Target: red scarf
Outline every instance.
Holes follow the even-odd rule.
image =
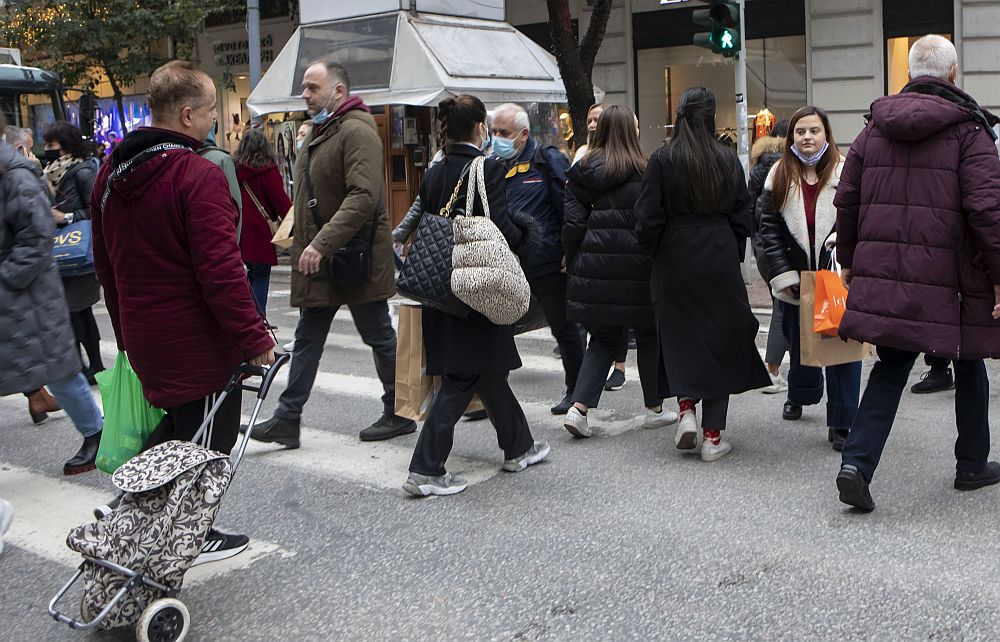
[[[339,107],[335,111],[328,120],[321,125],[318,131],[325,129],[329,124],[350,111],[355,109],[364,111],[371,114],[371,109],[366,105],[361,97],[355,96],[351,96]]]

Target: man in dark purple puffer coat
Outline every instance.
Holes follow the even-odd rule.
[[[1000,167],[992,124],[997,120],[954,84],[958,68],[955,46],[941,36],[927,36],[914,43],[909,55],[910,81],[899,95],[879,98],[872,105],[871,121],[853,143],[842,173],[835,203],[838,208],[838,257],[850,290],[840,335],[877,345],[879,359],[872,371],[852,430],[845,444],[837,484],[842,502],[870,512],[875,507],[868,488],[889,434],[909,374],[919,352],[953,360],[956,379],[956,490],[971,490],[1000,482],[1000,464],[986,461],[990,450],[988,411],[989,390],[984,358],[1000,357]]]

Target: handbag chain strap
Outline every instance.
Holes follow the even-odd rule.
[[[463,169],[463,171],[446,205],[439,210],[438,214],[446,218],[452,218],[453,208],[457,200],[466,176],[469,175],[474,161],[466,165]],[[472,182],[470,176],[470,183]]]

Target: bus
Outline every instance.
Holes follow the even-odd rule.
[[[60,78],[57,74],[37,68],[5,64],[0,64],[0,106],[8,126],[18,126],[31,130],[34,141],[33,153],[40,158],[43,154],[42,133],[46,126],[58,120],[66,120],[66,110]]]

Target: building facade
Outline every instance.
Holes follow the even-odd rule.
[[[744,44],[748,68],[747,102],[750,115],[765,109],[776,118],[788,117],[799,106],[812,103],[828,111],[837,140],[848,144],[864,126],[864,115],[875,98],[897,92],[906,83],[906,54],[914,39],[931,32],[950,37],[959,51],[959,84],[988,108],[1000,111],[1000,0],[746,0]],[[659,0],[615,0],[604,41],[594,66],[593,83],[606,92],[605,101],[631,105],[640,117],[643,146],[650,152],[667,136],[680,93],[687,87],[701,85],[714,90],[719,100],[718,122],[720,136],[729,136],[736,126],[734,62],[692,45],[693,34],[704,29],[692,22],[691,13],[708,5],[697,0],[678,0],[662,6]],[[507,20],[545,45],[550,41],[546,4],[530,0],[507,0]],[[590,12],[588,0],[569,0],[581,34],[585,32]]]

